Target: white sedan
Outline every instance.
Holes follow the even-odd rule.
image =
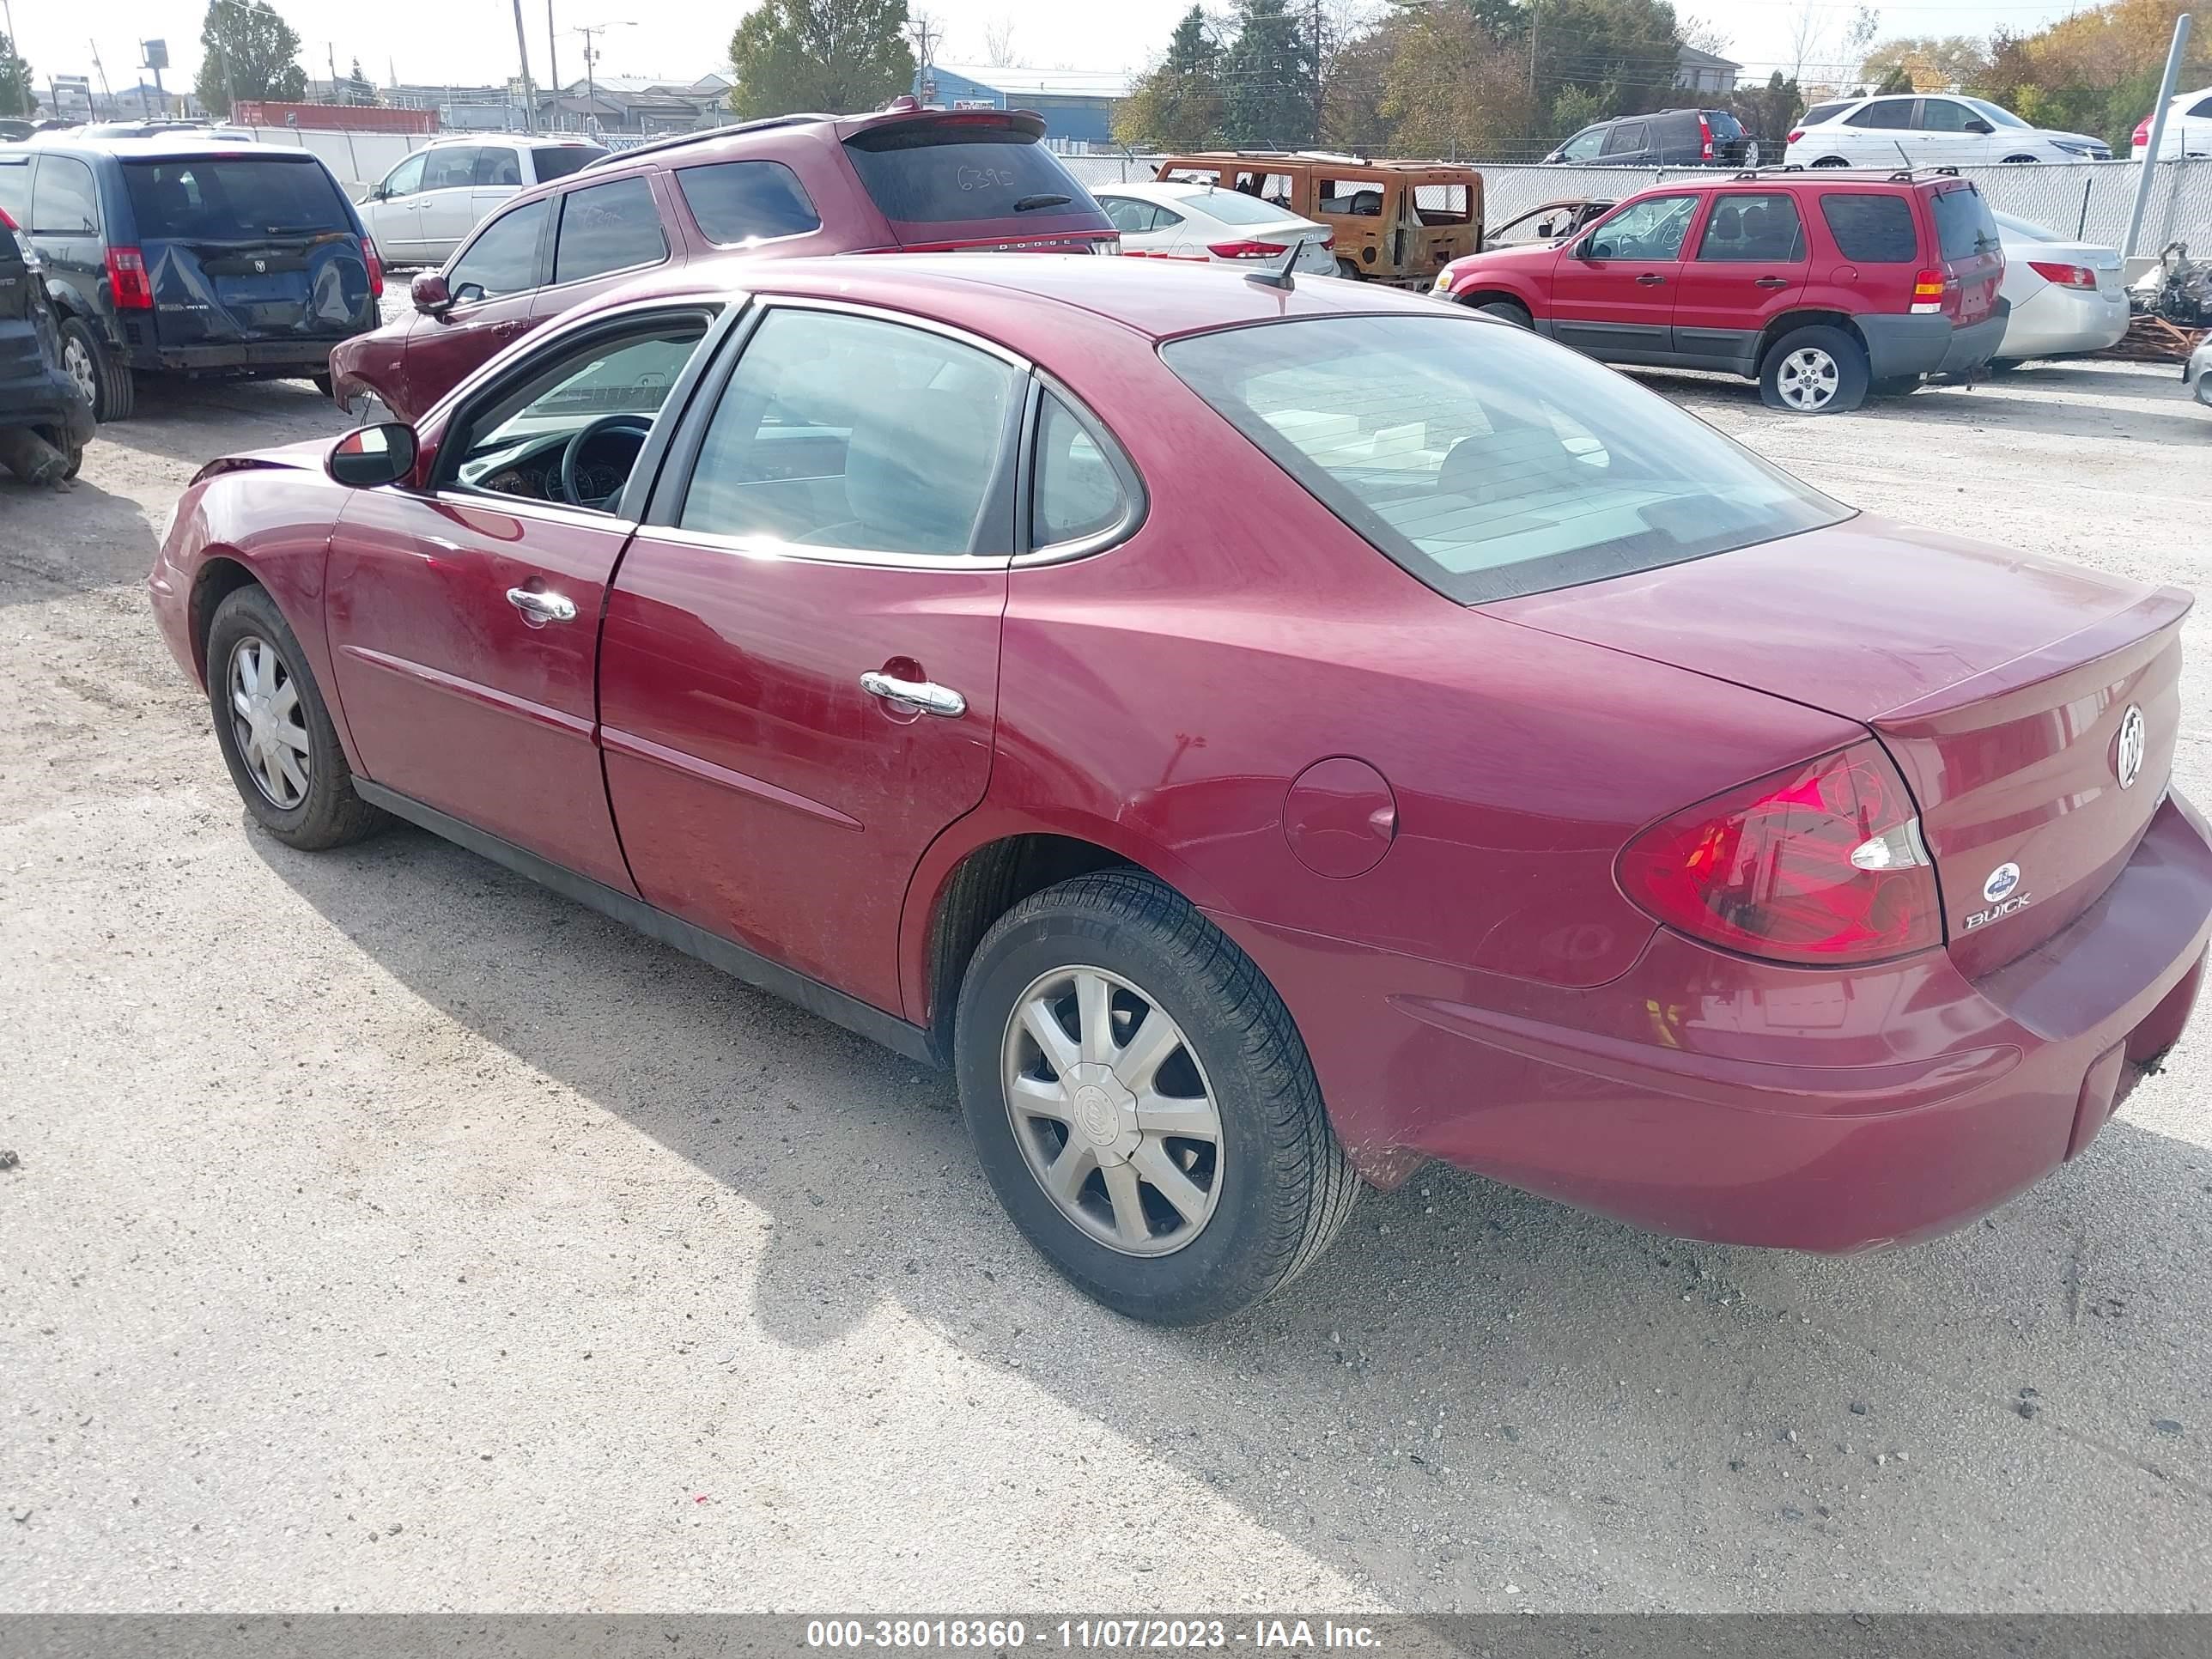
[[[1919,167],[2022,162],[2061,162],[2111,159],[2110,146],[2094,137],[2034,127],[2008,110],[1986,100],[1960,95],[1892,95],[1837,100],[1811,107],[1790,135],[1784,161],[1790,166]]]
[[[1119,231],[1122,252],[1136,256],[1237,264],[1280,260],[1295,241],[1300,247],[1292,269],[1304,274],[1334,275],[1337,271],[1330,229],[1257,197],[1202,184],[1162,182],[1094,186],[1091,193]]]
[[[2100,350],[2116,343],[2129,330],[2130,312],[2121,256],[2116,248],[2063,240],[2059,234],[2007,214],[1996,213],[2006,260],[2002,294],[2011,311],[1995,361],[2000,364]]]
[[[2160,143],[2160,161],[2212,155],[2212,87],[2177,94],[2169,104],[2166,125]],[[2133,134],[2131,160],[2143,161],[2148,149],[2153,117],[2146,116]]]

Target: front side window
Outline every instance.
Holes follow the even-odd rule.
[[[811,232],[820,227],[819,215],[797,175],[781,162],[763,160],[729,162],[678,170],[673,177],[702,234],[717,246],[738,246]]]
[[[428,153],[419,151],[410,155],[387,175],[381,187],[382,194],[387,198],[398,198],[413,194],[421,189]]]
[[[1948,133],[1965,133],[1968,129],[1968,121],[1977,118],[1964,105],[1950,100],[1936,98],[1923,100],[1917,127],[1924,131]]]
[[[683,529],[755,541],[905,555],[949,555],[1010,550],[984,521],[1004,469],[1009,425],[1023,396],[1024,377],[998,357],[936,334],[875,319],[788,308],[769,311],[746,345],[705,431],[678,520]]]
[[[1884,130],[1903,130],[1910,128],[1915,100],[1909,99],[1881,100],[1869,104],[1847,117],[1844,124],[1858,128]]]
[[[1560,161],[1569,162],[1588,161],[1597,156],[1607,136],[1607,129],[1601,126],[1586,129],[1570,138],[1558,151]]]
[[[1847,512],[1634,382],[1522,331],[1443,314],[1320,318],[1227,330],[1168,341],[1160,356],[1174,373],[1353,531],[1425,584],[1462,603],[1477,603],[1650,569],[1837,523]]]
[[[667,257],[668,246],[650,186],[643,179],[634,177],[572,190],[561,197],[553,281],[557,284],[583,280],[611,271],[652,264]]]
[[[72,236],[98,234],[99,216],[94,173],[88,165],[73,158],[51,155],[43,158],[38,172],[32,204],[30,228],[38,233]]]
[[[1698,199],[1694,194],[1650,198],[1629,204],[1595,228],[1590,236],[1590,258],[1669,261],[1678,258]]]
[[[1036,442],[1031,543],[1038,549],[1072,543],[1103,534],[1122,522],[1127,513],[1127,500],[1115,467],[1098,440],[1058,398],[1048,392],[1042,399]]]
[[[1902,195],[1832,191],[1820,196],[1821,212],[1839,251],[1846,259],[1859,263],[1898,264],[1916,262],[1918,255],[1918,239],[1910,206]]]
[[[1796,263],[1805,258],[1805,240],[1794,197],[1787,192],[1767,193],[1724,193],[1718,196],[1698,246],[1697,258],[1702,261],[1778,264]]]
[[[539,200],[523,204],[491,221],[461,254],[447,276],[449,292],[458,301],[484,299],[524,291],[539,285],[538,248],[549,208],[548,201]]]
[[[1278,209],[1287,210],[1291,202],[1292,182],[1289,175],[1257,172],[1243,172],[1237,176],[1235,191],[1248,198],[1259,200]]]
[[[444,481],[471,489],[600,508],[617,499],[668,395],[706,333],[707,319],[690,313],[552,349],[486,404],[465,411],[454,423],[458,440],[447,445],[459,459],[440,464]]]

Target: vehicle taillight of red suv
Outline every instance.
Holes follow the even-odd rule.
[[[767,257],[854,252],[991,250],[1092,253],[1115,251],[1119,234],[1085,189],[1043,143],[1043,118],[1023,111],[945,111],[901,97],[882,112],[856,116],[793,114],[661,140],[605,157],[574,174],[512,198],[478,227],[442,269],[415,278],[412,312],[331,355],[333,395],[349,410],[382,405],[398,419],[415,419],[468,373],[521,334],[646,270],[733,252]]]
[[[1611,363],[1734,372],[1759,380],[1770,406],[1807,415],[1855,409],[1869,392],[1908,392],[1929,374],[1970,374],[1985,363],[2002,343],[2008,307],[1999,293],[2005,267],[1996,224],[1976,187],[1948,170],[1892,173],[1826,170],[1747,172],[1715,183],[1690,179],[1647,187],[1569,238],[1476,254],[1445,268],[1435,293],[1546,334]]]

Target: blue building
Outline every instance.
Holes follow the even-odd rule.
[[[1048,139],[1079,145],[1110,146],[1113,107],[1128,94],[1131,77],[1127,74],[1024,68],[935,64],[919,70],[915,91],[925,101],[949,107],[1025,109],[1044,117]]]

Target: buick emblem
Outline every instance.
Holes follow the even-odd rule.
[[[2006,862],[1995,868],[1986,878],[1981,890],[1984,902],[1992,904],[1999,903],[2015,890],[2021,881],[2021,870],[2016,863]]]
[[[2119,787],[2124,789],[2130,787],[2139,775],[2146,749],[2146,720],[2139,706],[2130,704],[2123,716],[2116,744],[2114,764]]]

